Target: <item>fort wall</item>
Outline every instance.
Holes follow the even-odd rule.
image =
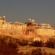
[[[36,20],[33,20],[29,19],[28,22],[24,23],[18,22],[7,22],[5,17],[0,17],[0,30],[17,30],[18,31],[19,30],[25,32],[23,33],[27,32],[28,34],[28,35],[32,32],[37,35],[46,36],[55,36],[55,30],[50,26],[52,25],[46,24],[42,24],[38,25],[35,21]]]

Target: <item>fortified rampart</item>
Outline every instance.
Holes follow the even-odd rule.
[[[33,20],[29,19],[28,22],[24,23],[20,22],[8,22],[6,21],[6,17],[5,16],[1,17],[0,18],[0,30],[4,30],[2,31],[6,30],[4,31],[10,30],[11,33],[11,30],[16,30],[18,33],[23,33],[23,36],[25,36],[29,35],[29,37],[33,36],[31,37],[44,36],[51,36],[49,37],[54,36],[55,36],[55,29],[53,29],[51,25],[47,24],[43,24],[43,23],[39,25],[39,24],[34,21],[36,20]],[[37,38],[35,39],[39,39],[39,40],[41,39]],[[22,32],[20,32],[20,31],[21,31]]]
[[[26,24],[24,24],[20,22],[7,22],[5,19],[5,17],[0,17],[0,29],[5,30],[9,29],[13,30],[11,29],[16,30],[21,30],[26,28]]]

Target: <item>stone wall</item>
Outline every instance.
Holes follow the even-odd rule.
[[[38,35],[43,36],[55,36],[55,30],[53,29],[38,29],[37,32]]]
[[[14,23],[12,22],[6,22],[5,18],[1,17],[0,18],[0,31],[1,29],[4,30],[11,29],[18,30],[22,30],[26,28],[26,25],[24,24],[19,23],[15,22]]]
[[[26,24],[25,23],[21,23],[21,22],[8,22],[5,20],[5,17],[0,17],[0,30],[8,30],[9,28],[10,30],[22,30],[27,32],[26,30],[28,29],[32,31],[32,30],[35,30],[35,34],[37,34],[37,35],[41,35],[41,36],[55,36],[55,30],[54,29],[52,29],[51,25],[48,24],[40,24],[39,27],[38,24],[36,24],[36,22],[33,20],[30,19],[28,21]],[[31,30],[31,29],[33,29]],[[30,33],[30,31],[29,32]]]

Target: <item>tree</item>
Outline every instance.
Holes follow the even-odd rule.
[[[20,43],[18,44],[24,46],[28,44],[28,41],[24,40],[21,40],[17,43]]]
[[[46,47],[53,48],[55,48],[55,39],[53,38],[49,38],[49,39],[46,43]]]
[[[32,42],[31,46],[42,47],[43,46],[43,42],[41,41],[35,41],[33,42]]]
[[[36,49],[33,49],[32,54],[30,55],[42,55],[42,52],[40,48]]]

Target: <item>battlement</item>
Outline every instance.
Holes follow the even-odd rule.
[[[35,22],[35,20],[28,19],[28,21],[26,23],[18,22],[19,21],[15,22],[7,22],[6,20],[6,16],[1,17],[0,15],[0,27],[3,26],[7,26],[6,29],[7,29],[8,25],[10,28],[10,26],[14,27],[13,26],[15,27],[20,26],[33,26],[41,28],[50,28],[51,29],[52,28],[50,24],[41,23],[39,26],[39,24]]]
[[[18,22],[7,22],[6,20],[6,16],[1,17],[0,15],[0,29],[20,29],[18,30],[23,29],[23,27],[27,28],[28,27],[33,27],[38,28],[36,27],[46,29],[51,29],[52,28],[50,24],[41,23],[39,26],[39,24],[34,21],[36,20],[27,19],[29,20],[25,23],[20,22],[16,21]]]
[[[1,17],[0,15],[0,24],[6,22],[6,17],[5,16]]]
[[[35,22],[35,20],[28,19],[28,21],[26,23],[18,22],[19,21],[15,22],[8,22],[6,21],[6,17],[4,16],[2,17],[0,17],[0,30],[18,30],[16,31],[20,30],[18,31],[23,31],[23,33],[28,33],[28,34],[32,32],[34,32],[35,35],[39,34],[37,35],[43,35],[41,36],[45,35],[43,36],[47,35],[45,36],[51,35],[49,36],[55,35],[55,28],[54,30],[50,24],[42,23],[39,25],[39,24]]]

